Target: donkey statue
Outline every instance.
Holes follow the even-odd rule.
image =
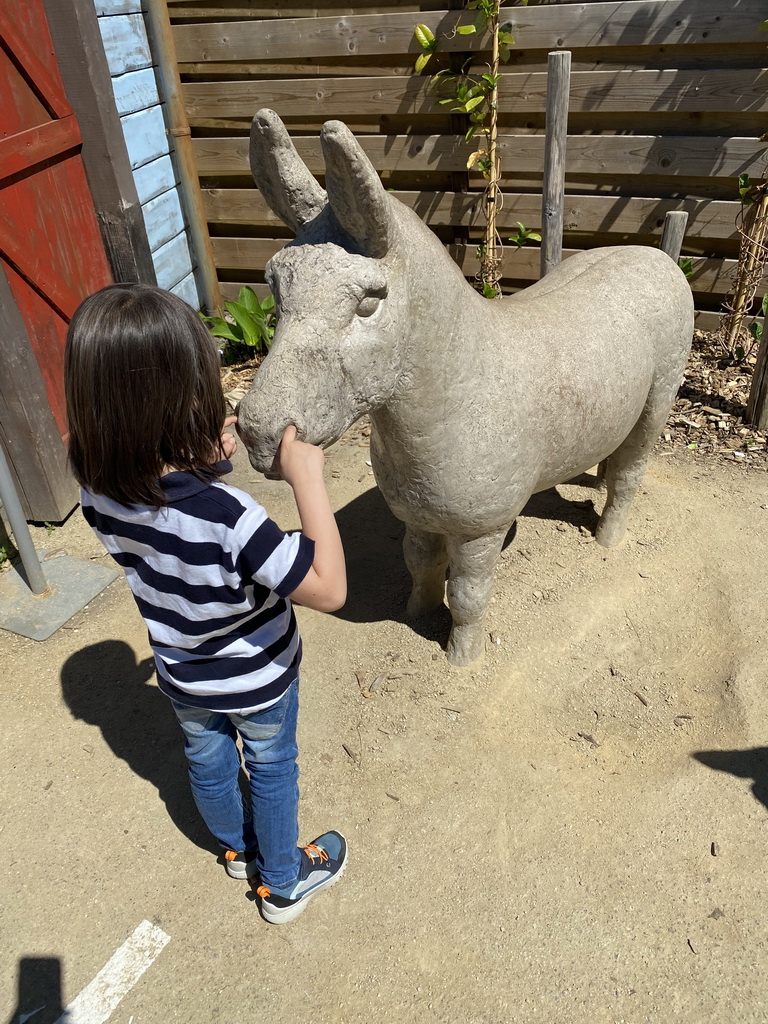
[[[663,251],[637,246],[592,249],[571,257],[541,281],[510,297],[489,302],[471,287],[439,241],[417,215],[388,193],[348,127],[337,121],[326,122],[320,134],[327,175],[325,191],[302,162],[277,114],[261,109],[253,119],[250,154],[253,176],[268,205],[297,236],[271,259],[265,271],[279,314],[272,348],[238,409],[238,428],[254,468],[268,474],[285,426],[294,423],[302,440],[328,448],[363,414],[371,414],[371,461],[377,483],[393,514],[405,523],[404,555],[413,583],[407,613],[417,617],[441,605],[446,593],[453,621],[447,652],[451,664],[467,665],[484,650],[484,619],[496,563],[509,529],[532,494],[569,480],[606,459],[607,498],[595,536],[605,548],[619,544],[625,534],[630,506],[682,378],[693,332],[692,294],[683,273]]]

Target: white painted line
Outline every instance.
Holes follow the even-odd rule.
[[[151,965],[171,938],[159,928],[144,920],[129,938],[114,954],[93,980],[66,1008],[55,1024],[104,1024],[123,998]]]

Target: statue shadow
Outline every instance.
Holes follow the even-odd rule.
[[[387,620],[408,623],[418,634],[445,646],[451,626],[451,615],[445,604],[431,614],[417,620],[406,616],[406,603],[412,586],[403,555],[404,526],[391,512],[377,487],[373,487],[354,499],[335,514],[346,556],[348,585],[347,603],[335,616],[349,622],[375,622]],[[554,487],[531,497],[520,516],[548,520],[562,520],[578,527],[584,526],[593,533],[599,518],[591,501],[572,501],[563,497]],[[591,487],[595,477],[584,475],[568,483]],[[504,542],[504,549],[514,541],[518,527],[514,523]]]
[[[692,756],[702,764],[714,770],[731,774],[738,777],[754,780],[751,790],[755,798],[768,809],[768,746],[745,750],[724,751],[720,750],[695,752]]]
[[[117,640],[104,640],[77,651],[68,658],[60,672],[63,697],[74,717],[98,727],[115,756],[126,763],[137,775],[154,785],[175,826],[196,846],[220,854],[219,846],[208,832],[193,802],[188,780],[182,733],[168,699],[156,686],[148,685],[155,671],[153,658],[147,658],[137,663],[133,650],[127,643]]]

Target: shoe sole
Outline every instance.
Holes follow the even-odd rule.
[[[246,880],[255,876],[259,873],[255,865],[249,873],[246,866],[240,867],[232,867],[230,862],[226,862],[225,869],[230,878],[241,880]]]
[[[322,883],[289,907],[281,908],[271,906],[262,898],[260,907],[262,915],[268,923],[276,925],[288,923],[302,914],[313,897],[318,894],[331,888],[343,876],[348,860],[348,847],[344,859],[338,871],[326,881]]]

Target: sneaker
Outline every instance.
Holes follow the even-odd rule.
[[[347,859],[347,844],[343,835],[337,831],[329,831],[301,849],[301,865],[297,879],[285,886],[280,887],[260,885],[256,891],[261,900],[261,911],[265,919],[271,924],[284,924],[302,914],[312,896],[333,886],[344,872]]]
[[[238,879],[247,879],[255,876],[258,872],[256,860],[258,854],[258,850],[239,852],[228,850],[224,853],[225,867],[227,872],[230,877]]]

